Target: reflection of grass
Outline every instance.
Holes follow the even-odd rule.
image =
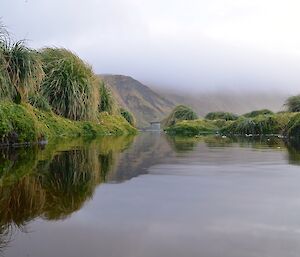
[[[300,165],[300,139],[298,138],[293,138],[286,142],[286,145],[288,152],[289,163],[297,165]]]
[[[216,135],[207,135],[209,136],[189,137],[184,137],[180,136],[172,137],[168,136],[167,138],[171,145],[174,150],[179,151],[187,151],[192,150],[196,147],[198,143],[203,142],[209,147],[229,147],[234,146],[245,147],[260,148],[264,148],[268,147],[276,149],[279,147],[281,148],[285,148],[285,144],[283,140],[275,136],[267,137],[263,136],[251,137],[239,137],[235,136],[229,137],[223,137]]]
[[[33,176],[26,176],[21,179],[12,185],[8,186],[4,186],[0,188],[0,196],[1,194],[0,203],[1,208],[0,213],[0,224],[12,224],[18,227],[22,227],[29,221],[41,213],[45,202],[45,193],[41,186],[38,179]]]
[[[10,149],[4,149],[0,150],[0,186],[13,184],[20,179],[29,173],[35,172],[35,168],[38,162],[37,147],[30,147],[32,148]]]
[[[95,186],[100,182],[98,178],[99,167],[97,162],[94,162],[89,155],[96,152],[74,150],[69,152],[65,152],[59,155],[55,156],[50,165],[48,172],[43,176],[42,185],[46,193],[46,203],[44,211],[44,216],[48,219],[60,219],[69,215],[80,208],[85,201],[92,196]]]
[[[167,136],[166,138],[171,147],[177,152],[181,152],[190,151],[194,149],[194,148],[197,144],[198,141],[199,143],[199,138],[187,137],[177,136],[173,137],[171,136]]]
[[[7,242],[9,237],[13,232],[15,228],[22,228],[31,220],[37,217],[42,217],[55,220],[64,218],[81,208],[86,201],[91,198],[97,185],[103,182],[113,166],[117,153],[122,151],[127,148],[132,141],[133,137],[106,137],[93,140],[86,140],[82,138],[74,141],[64,141],[49,145],[43,150],[39,149],[38,147],[13,150],[1,149],[0,154],[0,247],[1,249],[1,243]]]
[[[100,154],[99,157],[99,161],[101,166],[100,173],[100,177],[102,181],[106,181],[107,176],[112,167],[114,163],[113,154],[111,150],[108,154]]]
[[[25,176],[15,183],[11,185],[5,186],[0,186],[0,249],[4,250],[12,239],[15,231],[18,230],[24,230],[27,223],[42,213],[45,202],[45,193],[40,184],[38,179],[33,176]]]

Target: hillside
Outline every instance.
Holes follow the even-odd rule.
[[[162,97],[148,87],[144,85],[138,81],[128,76],[118,75],[99,75],[110,87],[115,97],[120,105],[121,106],[126,109],[133,113],[137,121],[137,126],[141,128],[149,126],[149,122],[154,121],[161,120],[171,112],[175,105],[174,103]]]
[[[101,77],[111,88],[115,97],[121,106],[131,111],[136,117],[138,127],[147,127],[150,121],[157,120],[161,120],[167,117],[176,105],[182,104],[190,107],[197,112],[198,115],[205,116],[208,112],[217,111],[224,111],[242,114],[253,110],[266,108],[276,112],[282,110],[285,101],[290,95],[280,92],[254,92],[228,91],[225,92],[215,91],[190,94],[172,90],[172,94],[169,90],[159,88],[149,87],[130,77],[119,75],[101,75]]]

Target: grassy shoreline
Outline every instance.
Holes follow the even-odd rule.
[[[206,119],[188,120],[180,121],[173,125],[165,128],[165,132],[170,135],[189,136],[195,136],[211,134],[217,134],[229,136],[248,136],[271,135],[279,135],[285,137],[299,137],[300,133],[300,113],[291,113],[287,112],[285,113],[281,113],[261,115],[254,117],[248,117],[242,116],[233,121],[227,120],[210,120]]]
[[[35,108],[28,104],[15,104],[11,102],[0,102],[0,145],[13,145],[28,144],[48,141],[57,138],[97,137],[97,136],[120,135],[125,135],[136,134],[137,130],[132,126],[120,115],[112,115],[105,112],[99,113],[95,121],[74,121],[55,114],[50,111],[45,111]]]

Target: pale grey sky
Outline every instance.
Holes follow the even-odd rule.
[[[97,73],[109,73],[130,75],[151,85],[174,88],[183,88],[199,90],[214,89],[279,89],[294,92],[300,91],[300,35],[299,31],[300,17],[300,1],[294,0],[154,0],[2,0],[0,14],[3,22],[16,39],[26,38],[30,46],[38,48],[45,46],[60,46],[69,48],[91,64]]]

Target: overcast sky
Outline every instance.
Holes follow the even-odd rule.
[[[281,89],[291,92],[300,92],[300,0],[294,0],[105,0],[1,0],[0,18],[16,39],[26,38],[30,46],[38,48],[46,46],[59,46],[71,49],[92,65],[96,73],[108,73],[129,75],[150,85],[165,87],[200,90],[213,89],[224,90],[228,88],[241,89]]]

